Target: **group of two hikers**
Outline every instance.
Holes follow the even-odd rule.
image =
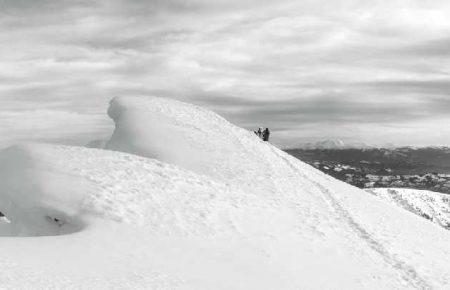
[[[254,131],[255,134],[264,141],[269,141],[270,132],[268,128],[263,129],[261,126],[257,131]]]

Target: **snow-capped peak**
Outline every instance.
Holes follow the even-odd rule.
[[[304,143],[297,146],[296,147],[298,148],[311,150],[312,149],[339,149],[360,148],[368,148],[372,147],[363,142],[357,141],[344,141],[340,139],[326,139],[324,140],[320,140],[320,141]]]

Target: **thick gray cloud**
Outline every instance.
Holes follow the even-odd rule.
[[[21,140],[55,140],[60,142],[81,143],[109,135],[112,126],[105,114],[109,99],[119,95],[156,95],[181,99],[211,108],[236,123],[249,129],[260,126],[270,126],[274,131],[274,143],[288,145],[308,140],[332,137],[378,143],[391,142],[404,145],[450,144],[450,126],[441,126],[450,123],[448,94],[450,86],[449,34],[450,30],[450,5],[447,1],[395,0],[391,1],[321,0],[244,0],[236,1],[178,0],[174,1],[112,0],[89,1],[85,0],[0,0],[0,147]]]

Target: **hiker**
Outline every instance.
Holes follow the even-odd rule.
[[[262,132],[262,127],[259,127],[257,131],[255,131],[255,134],[260,138],[262,138],[263,130]]]
[[[264,128],[266,129],[262,132],[262,137],[263,141],[269,141],[270,132],[268,128]]]

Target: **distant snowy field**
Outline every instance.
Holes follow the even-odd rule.
[[[112,101],[108,113],[116,125],[110,140],[92,142],[88,148],[43,144],[22,144],[0,151],[0,212],[5,214],[10,222],[0,222],[0,288],[9,289],[333,289],[447,289],[450,285],[450,236],[448,231],[391,203],[328,176],[261,140],[252,133],[233,125],[214,113],[199,107],[167,99],[149,98],[117,98]]]
[[[424,190],[397,188],[375,188],[371,189],[367,189],[366,191],[386,201],[418,215],[436,223],[441,226],[447,229],[450,229],[450,195]]]

